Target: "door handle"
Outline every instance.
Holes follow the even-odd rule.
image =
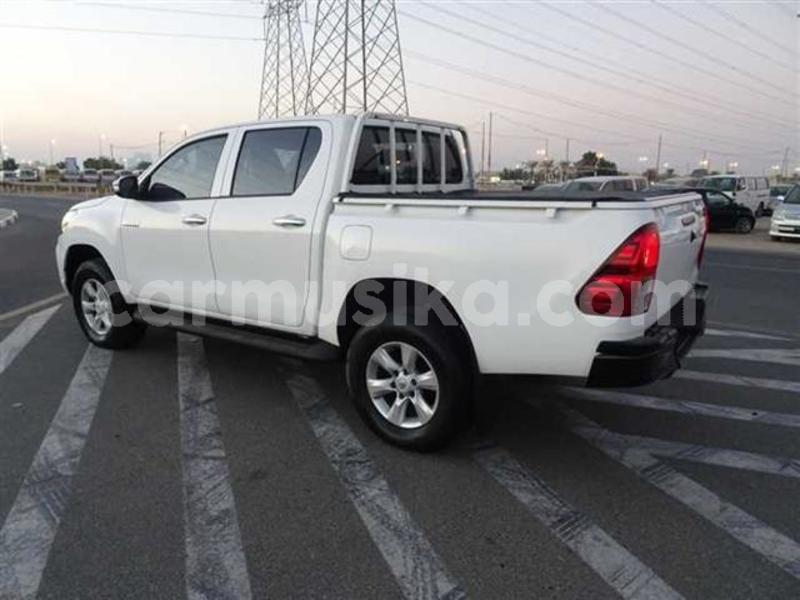
[[[301,227],[305,225],[306,221],[304,218],[293,215],[284,215],[286,216],[278,217],[272,220],[273,224],[280,227]]]
[[[183,218],[182,221],[184,224],[192,226],[197,226],[206,224],[207,220],[204,216],[196,214],[192,214]]]

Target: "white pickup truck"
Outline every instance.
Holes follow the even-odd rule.
[[[704,326],[705,286],[696,283],[707,229],[702,201],[696,194],[665,191],[528,194],[476,192],[466,132],[457,124],[366,114],[263,121],[216,129],[184,140],[144,173],[117,180],[114,195],[78,204],[64,216],[56,254],[62,284],[72,296],[79,323],[91,343],[117,349],[136,344],[148,323],[234,340],[309,359],[345,358],[348,384],[357,407],[373,429],[392,443],[423,449],[445,442],[469,413],[471,391],[479,375],[510,374],[561,376],[596,386],[638,385],[671,375]]]

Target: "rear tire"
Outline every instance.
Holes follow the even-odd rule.
[[[749,233],[753,230],[754,226],[754,220],[749,217],[739,217],[735,224],[735,229],[737,233],[745,234]]]
[[[133,347],[140,341],[145,332],[146,326],[142,323],[133,320],[131,308],[127,304],[119,291],[113,276],[105,263],[98,258],[82,263],[78,268],[73,279],[71,287],[74,309],[80,325],[88,340],[96,346],[111,349],[121,349]]]
[[[357,332],[348,349],[346,368],[348,386],[357,409],[371,429],[384,439],[397,446],[423,451],[439,448],[451,439],[465,423],[471,401],[472,363],[451,333],[440,324],[395,326],[391,315],[381,323],[364,327]]]

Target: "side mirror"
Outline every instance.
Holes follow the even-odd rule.
[[[124,198],[136,199],[139,194],[139,186],[137,177],[133,175],[126,175],[117,179],[112,183],[112,187],[114,194]]]

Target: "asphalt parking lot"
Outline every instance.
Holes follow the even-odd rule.
[[[54,198],[0,197],[0,207],[18,211],[19,220],[0,235],[0,598],[460,598],[755,598],[800,598],[800,342],[800,244],[770,243],[761,223],[751,239],[724,233],[711,238],[702,275],[712,286],[709,330],[676,378],[633,390],[587,391],[509,380],[486,380],[479,388],[476,426],[443,453],[419,455],[387,446],[363,425],[348,401],[341,365],[308,363],[222,342],[152,329],[138,349],[111,354],[88,346],[58,285],[53,253],[60,218],[71,201]]]

